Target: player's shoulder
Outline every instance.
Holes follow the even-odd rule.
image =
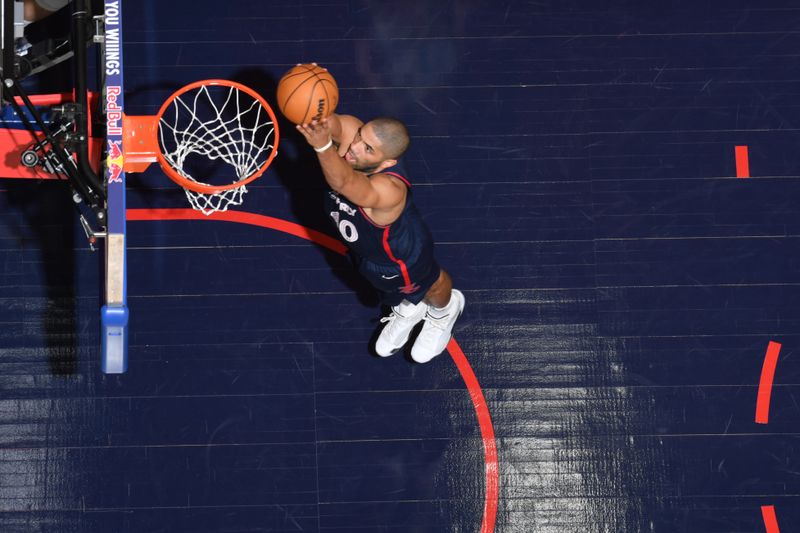
[[[333,116],[337,117],[340,123],[344,127],[351,127],[356,129],[362,126],[364,122],[356,117],[351,115],[337,114],[333,115]]]
[[[342,115],[336,114],[332,117],[336,117],[338,123],[335,127],[334,137],[338,142],[349,144],[354,139],[359,128],[363,125],[363,121],[352,115]]]
[[[383,197],[393,203],[400,203],[405,201],[408,188],[407,184],[404,179],[399,179],[396,174],[379,172],[368,176],[373,187],[381,193]]]
[[[410,188],[411,184],[407,176],[404,164],[401,160],[397,160],[390,166],[381,170],[380,172],[375,174],[376,175],[380,174],[397,186],[401,188]]]
[[[337,147],[341,145],[348,145],[355,137],[356,133],[363,123],[358,118],[351,115],[333,114],[326,119],[330,127],[330,133]]]

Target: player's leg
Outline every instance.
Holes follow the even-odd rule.
[[[390,307],[390,313],[380,320],[385,324],[375,344],[375,352],[382,357],[387,357],[393,355],[405,345],[414,327],[425,318],[428,306],[423,300],[428,288],[434,283],[439,266],[435,266],[435,271],[419,277],[413,269],[409,274],[411,283],[407,283],[404,274],[398,266],[376,265],[363,260],[359,265],[359,271],[382,295],[383,303]]]
[[[452,283],[452,279],[447,272],[442,269],[438,278],[425,295],[424,300],[431,306],[439,308],[445,308],[451,299]]]
[[[424,300],[429,303],[423,327],[412,348],[411,355],[416,362],[424,363],[429,361],[444,351],[452,335],[452,331],[455,323],[463,311],[465,304],[465,298],[461,292],[452,288],[452,279],[446,271],[441,270],[439,278],[431,287],[426,294]]]

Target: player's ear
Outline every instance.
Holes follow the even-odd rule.
[[[394,159],[385,159],[381,164],[381,171],[396,165],[398,160]]]

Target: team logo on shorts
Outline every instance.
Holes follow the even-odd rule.
[[[419,285],[415,284],[410,284],[401,287],[398,289],[401,293],[406,294],[412,294],[416,292],[420,289]]]

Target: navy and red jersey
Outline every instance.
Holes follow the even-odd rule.
[[[384,303],[391,305],[399,304],[403,299],[416,303],[422,300],[427,291],[439,277],[440,270],[433,256],[433,241],[430,231],[412,201],[410,183],[397,166],[381,171],[401,179],[409,188],[404,209],[396,220],[390,225],[380,225],[371,220],[362,209],[334,191],[327,191],[325,207],[332,221],[351,252],[359,270],[383,295]]]

